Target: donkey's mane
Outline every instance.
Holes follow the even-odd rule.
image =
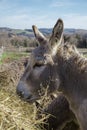
[[[72,64],[76,69],[76,66],[78,71],[83,73],[87,73],[87,59],[81,54],[79,52],[76,47],[68,44],[66,45],[60,45],[57,52],[58,60],[60,56],[60,59],[64,59],[63,60],[65,64],[69,64],[71,68]]]

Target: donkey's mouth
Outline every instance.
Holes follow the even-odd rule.
[[[27,99],[24,98],[23,100],[31,104],[35,102],[41,98],[37,97],[32,97],[30,98],[25,98]]]

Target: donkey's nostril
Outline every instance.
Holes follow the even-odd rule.
[[[24,97],[24,91],[17,91],[17,93],[20,97]]]
[[[22,90],[17,88],[17,94],[21,97],[25,96],[24,95],[24,91],[22,91]]]
[[[28,100],[32,98],[32,95],[30,94],[26,91],[17,91],[17,94],[22,98],[25,100]]]

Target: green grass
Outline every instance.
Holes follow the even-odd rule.
[[[0,61],[0,65],[1,64],[6,61],[9,62],[7,61],[11,61],[16,60],[20,58],[28,55],[27,53],[23,53],[22,51],[22,53],[12,52],[4,52]]]
[[[34,33],[26,30],[17,29],[13,29],[13,31],[12,32],[16,34],[23,33],[28,34],[32,34]]]
[[[87,54],[83,55],[87,58]]]

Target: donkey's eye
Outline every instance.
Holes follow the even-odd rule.
[[[44,64],[37,63],[32,67],[34,68],[38,67],[42,67]]]

